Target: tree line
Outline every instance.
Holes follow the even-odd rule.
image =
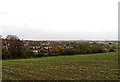
[[[46,52],[48,53],[44,52],[36,53],[31,52],[30,48],[24,46],[23,40],[22,42],[17,36],[12,36],[8,35],[5,39],[2,39],[2,59],[11,59],[26,58],[37,57],[48,56],[52,56],[65,55],[69,55],[82,54],[86,54],[97,53],[101,53],[115,51],[113,50],[117,47],[112,46],[111,48],[109,45],[99,44],[95,44],[97,43],[92,44],[92,45],[87,42],[74,43],[73,46],[73,48],[55,48],[51,49],[51,51]]]

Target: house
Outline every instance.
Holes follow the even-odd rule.
[[[46,52],[46,53],[50,51],[51,49],[58,48],[73,48],[72,44],[68,43],[70,42],[64,41],[23,41],[24,45],[25,46],[29,48],[32,52],[37,53],[42,52]]]

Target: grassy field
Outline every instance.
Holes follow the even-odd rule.
[[[112,53],[93,54],[83,55],[65,56],[61,56],[47,57],[37,58],[25,59],[7,60],[3,60],[2,63],[3,76],[3,80],[117,80],[118,78],[118,55],[116,52],[112,52]]]

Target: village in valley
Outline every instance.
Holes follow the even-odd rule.
[[[25,48],[25,49],[29,49],[30,52],[35,53],[35,54],[44,53],[44,55],[49,55],[53,53],[59,54],[57,53],[60,52],[60,49],[65,50],[71,53],[75,54],[76,53],[73,53],[73,51],[70,51],[73,50],[78,47],[79,44],[84,44],[82,45],[79,46],[80,49],[80,46],[82,47],[81,50],[85,50],[85,49],[83,49],[85,45],[86,47],[86,49],[87,50],[88,46],[99,45],[100,48],[101,46],[102,50],[103,51],[98,50],[98,52],[96,50],[96,53],[103,52],[106,52],[117,51],[117,49],[118,41],[101,41],[97,40],[99,41],[84,40],[43,40],[45,41],[41,40],[43,41],[39,40],[41,41],[27,40],[21,40],[15,35],[9,35],[5,38],[7,39],[3,39],[3,48],[5,49],[9,49],[9,46],[12,44],[10,44],[8,40],[14,40],[12,41],[16,40],[20,40],[20,41]],[[78,53],[83,53],[83,54],[85,53],[82,51]],[[86,52],[91,53],[89,51],[86,51],[85,52],[86,54]],[[14,47],[17,45],[11,45],[14,46]],[[68,54],[69,55],[68,53],[64,53],[64,54]],[[78,52],[76,51],[74,51],[74,52]],[[61,54],[63,54],[62,52]],[[97,50],[97,47],[96,48]]]
[[[27,40],[23,40],[24,46],[28,47],[28,49],[29,47],[31,51],[35,53],[46,52],[52,51],[53,49],[58,48],[66,48],[70,49],[74,48],[74,45],[81,42],[87,42],[91,45],[94,44],[98,43],[96,44],[110,45],[118,45],[118,42],[116,41],[80,41],[82,40],[73,41],[75,40],[71,41],[35,41]],[[106,51],[108,50],[106,49],[105,49]]]
[[[8,35],[4,38],[2,38],[2,47],[0,47],[2,51],[2,57],[1,55],[2,61],[2,65],[3,73],[2,78],[3,76],[3,80],[14,80],[18,79],[23,80],[47,80],[49,79],[54,80],[58,79],[59,80],[63,79],[67,80],[71,80],[90,79],[94,79],[98,80],[102,79],[106,80],[112,80],[117,79],[118,75],[118,55],[117,55],[119,47],[118,45],[118,41],[110,40],[106,41],[108,40],[103,41],[99,40],[95,41],[96,40],[36,40],[22,40],[17,37],[17,35]],[[8,76],[11,74],[10,79]],[[64,75],[65,77],[62,76]]]

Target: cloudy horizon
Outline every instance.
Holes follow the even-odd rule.
[[[12,34],[10,35],[16,35],[22,39],[35,40],[118,40],[118,1],[120,0],[22,0],[18,1],[16,0],[2,0],[4,1],[0,1],[0,35],[5,36]]]

